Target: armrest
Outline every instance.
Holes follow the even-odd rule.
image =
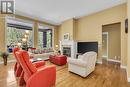
[[[34,62],[33,65],[37,68],[42,66],[45,65],[45,61],[36,61],[38,62]]]
[[[78,55],[78,59],[82,59],[83,57],[83,55]]]
[[[88,64],[80,59],[76,59],[68,58],[68,63],[81,66],[84,67],[88,66],[86,65]]]
[[[52,87],[50,86],[55,85],[56,77],[56,67],[54,66],[47,66],[45,67],[44,67],[40,69],[36,70],[38,71],[32,75],[28,80],[26,84],[26,87]]]

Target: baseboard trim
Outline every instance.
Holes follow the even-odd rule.
[[[128,71],[126,67],[127,79],[127,81],[130,82],[130,78],[128,76]]]
[[[127,72],[127,66],[121,65],[120,68],[125,69],[126,69]]]
[[[130,78],[128,78],[128,82],[130,82]]]
[[[121,68],[126,70],[127,80],[129,82],[130,82],[130,78],[128,77],[128,73],[127,66],[122,65],[120,66]]]
[[[96,63],[98,64],[102,64],[102,60],[97,60]]]
[[[108,61],[117,62],[117,63],[121,63],[121,61],[112,59],[108,59]]]

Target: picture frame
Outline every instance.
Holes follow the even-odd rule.
[[[64,36],[64,40],[69,40],[69,33],[65,33]]]

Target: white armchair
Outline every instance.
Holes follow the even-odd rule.
[[[70,58],[68,58],[67,62],[68,60],[68,71],[70,71],[79,75],[83,77],[86,77],[88,75],[93,71],[94,71],[96,62],[97,54],[96,52],[90,51],[92,52],[87,52],[82,55],[79,56],[78,59]]]

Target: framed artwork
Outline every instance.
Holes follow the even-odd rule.
[[[69,33],[65,33],[64,36],[64,40],[69,40]]]

